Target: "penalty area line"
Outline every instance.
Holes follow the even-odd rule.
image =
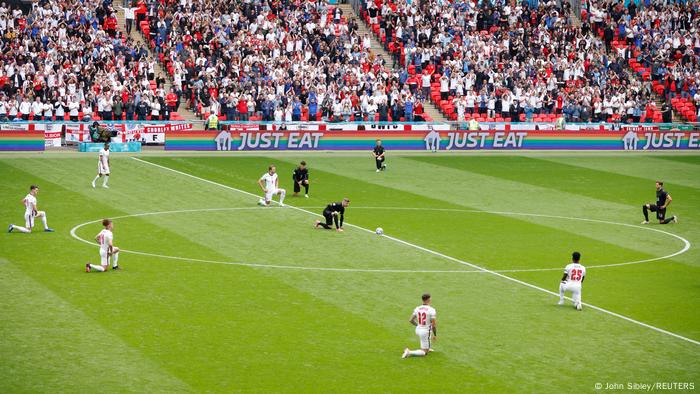
[[[558,293],[545,289],[541,287],[482,267],[436,251],[384,234],[383,237],[404,245],[445,259],[498,277],[511,282],[558,297]],[[620,319],[687,342],[696,345],[700,346],[700,342],[669,331],[634,319],[600,307],[586,303],[582,303],[587,307]],[[213,181],[191,174],[134,157],[132,157],[133,160],[187,177],[216,186],[257,198],[259,198],[258,195],[227,185]],[[285,205],[286,207],[318,217],[319,215],[310,211],[290,205]],[[344,224],[348,226],[365,232],[374,233],[374,231],[355,225],[348,223]]]

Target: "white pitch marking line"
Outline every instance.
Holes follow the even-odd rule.
[[[352,272],[375,273],[484,273],[483,271],[477,270],[414,270],[392,269],[370,269],[348,268],[318,267],[278,265],[255,263],[219,261],[158,254],[124,249],[120,249],[121,252],[139,255],[185,261],[216,264],[241,266],[261,268],[270,268],[294,270],[315,271]],[[254,207],[233,207],[229,208],[216,208],[194,209],[149,212],[118,216],[111,219],[117,219],[168,214],[221,211],[248,210],[253,210],[260,211],[266,208]],[[84,239],[77,235],[77,230],[87,225],[101,222],[102,218],[78,224],[70,230],[70,235],[77,240],[93,246],[99,246],[97,243]]]
[[[229,262],[191,258],[186,258],[179,256],[165,255],[122,249],[123,252],[148,256],[186,261],[265,268],[273,268],[295,270],[345,272],[382,273],[482,273],[485,271],[475,270],[415,270],[393,269],[369,269],[296,266],[263,264],[259,263]],[[505,214],[557,218],[574,220],[593,221],[608,224],[627,226],[653,231],[657,231],[681,239],[685,244],[685,248],[672,254],[660,257],[630,262],[587,266],[587,268],[599,268],[612,267],[656,261],[676,256],[688,250],[690,243],[685,239],[674,234],[659,230],[628,224],[581,218],[534,214],[507,212],[483,211],[463,209],[439,208],[382,207],[352,207],[356,209],[403,210],[440,211],[497,214]],[[170,214],[200,212],[244,210],[260,210],[260,207],[234,207],[230,208],[212,208],[149,212],[119,216],[113,219]],[[492,270],[493,272],[508,273],[528,272],[561,271],[560,267],[550,268],[516,269]],[[91,245],[98,245],[81,238],[76,234],[76,230],[86,225],[99,222],[101,220],[95,220],[76,225],[70,232],[74,238]],[[309,208],[323,208],[321,207],[305,207]]]
[[[597,265],[587,265],[586,269],[595,268],[605,268],[638,264],[662,260],[669,259],[684,253],[690,249],[691,243],[686,239],[678,235],[659,229],[624,223],[585,218],[571,217],[555,215],[528,213],[497,211],[486,211],[465,209],[445,208],[440,208],[402,207],[363,207],[353,206],[353,209],[395,210],[432,211],[451,212],[474,213],[504,215],[538,217],[581,221],[622,226],[628,227],[661,233],[677,239],[685,243],[683,248],[671,254],[659,257],[652,258],[628,262]],[[502,270],[492,270],[495,272],[505,272],[509,273],[526,272],[559,271],[562,268],[553,268],[516,269]],[[322,207],[306,207],[309,208],[324,208]]]
[[[493,275],[512,282],[558,297],[559,294],[543,288],[479,266],[423,247],[385,234],[384,237],[405,245],[446,259]],[[700,342],[680,335],[625,316],[590,304],[582,303],[590,308],[621,319],[675,338],[700,346]],[[190,174],[164,166],[153,163],[133,157],[134,160],[201,181],[207,183],[244,194],[260,198],[257,195],[226,185],[209,180]],[[287,207],[316,216],[320,216],[310,211],[289,205]],[[347,223],[345,223],[349,226],[366,232],[375,233],[368,229]]]

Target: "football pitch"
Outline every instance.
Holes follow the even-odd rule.
[[[369,153],[195,155],[145,152],[136,156],[112,154],[110,189],[91,188],[97,162],[96,154],[57,153],[0,155],[0,225],[23,224],[22,200],[31,184],[39,184],[38,204],[56,233],[33,232],[0,234],[0,392],[474,392],[587,392],[617,384],[685,383],[697,390],[700,373],[700,155],[535,153],[525,154],[388,154],[388,171],[376,173]],[[437,313],[438,337],[428,357],[401,359],[403,348],[418,349],[418,339],[408,321],[423,292],[431,292]],[[573,251],[580,251],[588,273],[583,286],[583,311],[557,305],[559,281]],[[102,218],[114,218],[114,243],[121,248],[118,271],[85,274],[85,262],[99,263],[98,248],[93,242]],[[673,200],[668,213],[679,215],[680,223],[640,225],[642,203],[654,203],[656,179],[662,179]],[[288,206],[260,207],[257,181],[270,164],[276,164]],[[344,233],[314,229],[313,224],[327,203],[350,197]],[[310,164],[311,198],[292,197],[291,172],[301,159]],[[373,234],[381,226],[386,236]]]

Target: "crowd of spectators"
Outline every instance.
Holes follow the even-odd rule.
[[[362,16],[385,46],[409,72],[409,83],[419,84],[424,97],[428,96],[452,119],[465,119],[475,112],[483,120],[553,119],[562,114],[570,121],[671,121],[669,108],[656,108],[655,93],[659,93],[670,103],[674,95],[694,96],[694,84],[697,79],[697,45],[700,45],[696,2],[649,2],[642,4],[631,1],[592,1],[587,3],[580,22],[572,17],[568,2],[544,1],[455,1],[427,0],[395,3],[387,0],[365,0],[361,5]],[[638,61],[651,70],[630,67]]]
[[[0,120],[11,119],[167,119],[184,103],[204,117],[213,112],[228,120],[264,120],[269,121],[430,120],[423,110],[427,100],[433,101],[450,120],[478,119],[495,121],[552,120],[562,117],[571,122],[626,121],[658,122],[671,120],[671,108],[687,120],[696,121],[700,104],[699,80],[700,32],[699,4],[691,1],[613,0],[584,1],[580,20],[571,15],[568,2],[529,0],[521,1],[363,0],[360,4],[361,23],[367,23],[375,37],[359,33],[359,22],[325,0],[295,1],[267,0],[132,0],[92,2],[76,0],[41,0],[27,13],[2,3],[0,9]],[[122,34],[134,25],[147,37],[151,51]],[[378,39],[393,56],[390,60],[371,50],[371,39]],[[159,61],[170,74],[173,90],[165,92],[165,75],[155,75]],[[123,8],[127,26],[117,26],[116,8]],[[655,102],[660,97],[664,103],[660,109]]]
[[[426,119],[421,101],[399,82],[399,70],[389,66],[389,60],[371,50],[369,35],[360,36],[356,19],[345,16],[340,8],[332,6],[325,0],[309,1],[237,1],[175,2],[164,4],[158,0],[140,1],[148,11],[148,22],[139,22],[140,28],[147,34],[153,47],[159,49],[159,57],[171,74],[175,88],[187,99],[191,108],[203,115],[213,112],[228,120],[260,120],[273,121],[324,120],[328,121]]]
[[[170,111],[177,107],[166,102],[167,94],[163,90],[165,76],[155,76],[156,60],[148,55],[148,50],[123,35],[117,22],[115,9],[111,1],[97,2],[74,0],[42,0],[34,4],[29,12],[1,3],[0,9],[0,120],[79,120],[166,119]]]
[[[651,89],[657,94],[682,117],[693,122],[697,121],[697,110],[700,98],[697,94],[700,69],[698,62],[700,54],[700,10],[698,2],[688,1],[652,1],[647,0],[622,3],[607,1],[598,1],[588,4],[583,13],[585,19],[595,31],[600,32],[607,48],[616,51],[624,56],[633,73],[651,85]]]

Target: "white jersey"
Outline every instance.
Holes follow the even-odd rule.
[[[108,167],[108,163],[109,159],[110,151],[106,149],[102,148],[99,152],[98,160],[100,164],[104,167]]]
[[[565,268],[564,272],[566,273],[568,282],[576,282],[581,283],[586,274],[586,268],[580,264],[576,263],[569,263]]]
[[[101,253],[105,253],[109,252],[109,246],[113,239],[113,235],[112,231],[105,229],[103,229],[97,236],[100,247],[100,251]]]
[[[259,179],[265,182],[265,187],[268,191],[269,192],[273,191],[277,189],[277,183],[278,175],[279,174],[275,173],[271,175],[267,172]]]
[[[23,202],[25,206],[25,215],[32,215],[35,209],[36,209],[37,201],[36,197],[31,194],[29,194],[24,198]]]
[[[432,320],[436,319],[436,310],[432,307],[428,305],[420,305],[414,309],[413,315],[416,319],[417,325],[417,329],[430,329],[432,325]]]

